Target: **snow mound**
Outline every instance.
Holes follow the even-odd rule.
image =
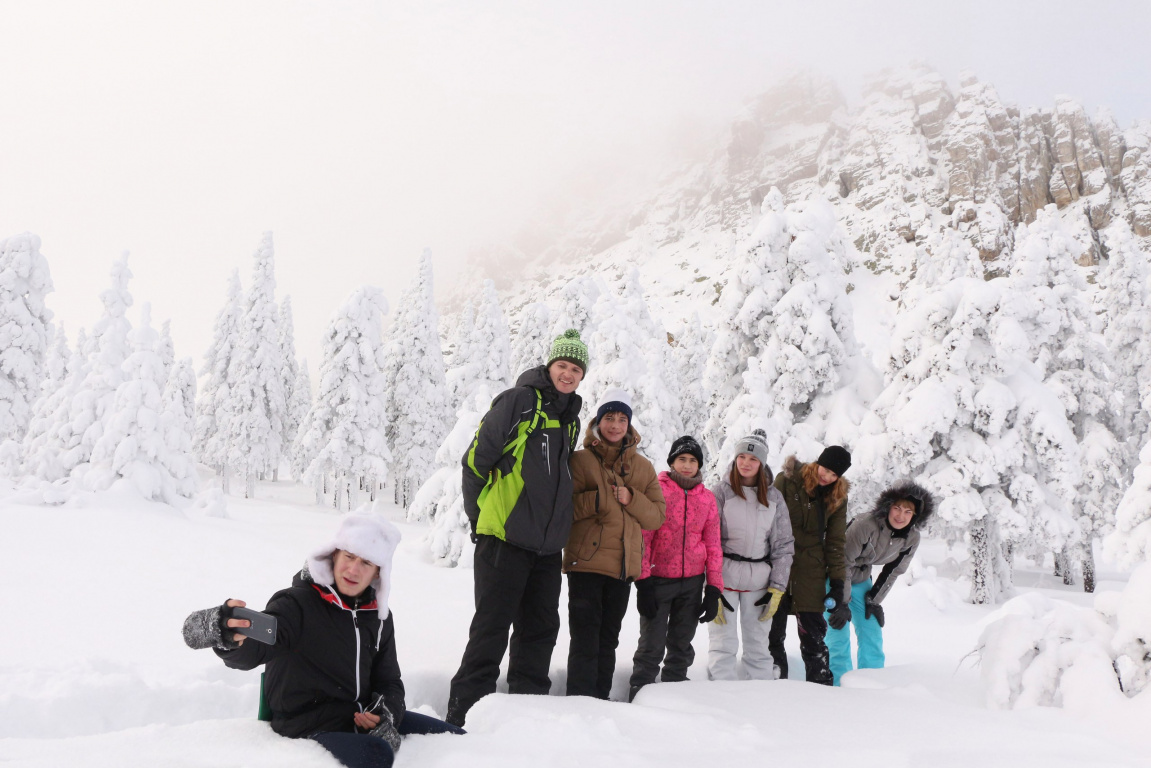
[[[1147,709],[1151,696],[1145,693],[1151,673],[1151,562],[1136,570],[1122,593],[1100,592],[1090,609],[1029,592],[1005,603],[1002,608],[990,616],[978,643],[986,704],[991,708],[1006,709],[1051,706],[1086,712],[1117,708],[1123,710],[1129,699],[1142,700],[1138,707]]]

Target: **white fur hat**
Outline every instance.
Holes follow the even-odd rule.
[[[371,585],[375,592],[380,620],[386,619],[389,615],[390,573],[394,553],[402,536],[397,528],[380,514],[368,512],[350,514],[345,517],[332,542],[314,553],[308,560],[308,570],[314,583],[330,587],[335,583],[331,556],[337,550],[344,550],[379,566],[379,574]]]

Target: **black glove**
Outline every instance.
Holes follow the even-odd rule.
[[[393,715],[386,705],[384,694],[373,694],[371,706],[364,711],[380,716],[380,722],[376,727],[369,731],[368,735],[383,739],[388,743],[394,753],[398,752],[401,742],[401,737],[395,725]]]
[[[839,630],[844,628],[851,619],[851,610],[849,604],[845,603],[841,603],[829,612],[828,625],[833,629]]]
[[[658,605],[654,588],[649,579],[642,579],[635,582],[637,593],[637,609],[641,616],[648,619],[653,619],[658,609]]]
[[[706,623],[714,620],[719,613],[721,603],[728,612],[735,610],[724,598],[720,589],[712,584],[705,587],[699,623]]]
[[[835,600],[835,606],[828,611],[833,612],[839,609],[843,603],[843,597],[845,584],[843,580],[839,579],[831,579],[829,582],[829,590],[824,599],[829,598]]]
[[[865,596],[864,604],[865,610],[865,619],[874,618],[882,629],[885,624],[885,618],[883,609],[879,604],[874,601],[874,595],[869,591]]]
[[[186,618],[182,630],[185,643],[192,649],[218,648],[222,650],[232,650],[238,648],[240,644],[233,639],[236,629],[231,627],[227,627],[226,622],[233,617],[231,606],[223,605],[194,612]]]

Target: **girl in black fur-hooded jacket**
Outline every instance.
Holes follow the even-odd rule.
[[[872,510],[851,520],[846,531],[845,556],[847,572],[842,600],[849,601],[858,649],[858,668],[883,668],[885,661],[882,642],[882,629],[885,623],[884,611],[881,604],[899,575],[906,571],[920,542],[920,532],[934,512],[934,501],[930,493],[917,484],[906,482],[891,486],[879,496]],[[849,625],[839,629],[829,629],[826,640],[830,653],[830,663],[835,685],[839,685],[841,676],[852,669]],[[872,581],[872,566],[883,566],[878,576]]]

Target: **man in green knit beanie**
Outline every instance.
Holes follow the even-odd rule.
[[[514,387],[499,394],[483,418],[463,462],[463,497],[475,544],[474,571],[476,608],[461,666],[451,681],[447,721],[461,726],[474,703],[496,689],[501,663],[513,630],[507,677],[509,692],[546,695],[550,690],[549,667],[560,624],[561,555],[573,522],[573,486],[568,464],[579,434],[582,399],[575,392],[588,369],[588,348],[572,328],[552,342],[546,363],[521,373]]]

